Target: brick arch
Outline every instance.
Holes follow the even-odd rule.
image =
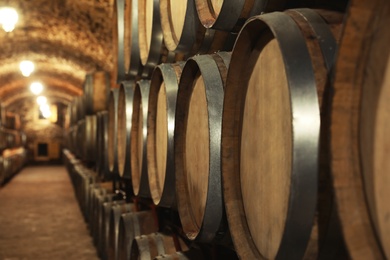
[[[81,94],[82,84],[86,73],[95,70],[112,70],[113,66],[112,57],[112,20],[113,0],[36,0],[32,1],[16,0],[0,0],[0,6],[8,5],[14,7],[18,10],[20,19],[14,31],[9,34],[0,29],[0,99],[2,103],[10,104],[19,99],[14,95],[21,95],[29,81],[20,74],[18,66],[19,62],[24,59],[30,59],[37,63],[37,70],[34,76],[50,86],[52,93],[57,92],[61,95],[73,96]]]

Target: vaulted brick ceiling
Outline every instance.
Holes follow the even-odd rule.
[[[81,94],[85,74],[94,70],[112,70],[112,29],[113,23],[112,18],[113,0],[0,0],[0,6],[12,6],[18,11],[19,20],[13,32],[7,33],[0,28],[0,102],[7,106],[18,103],[24,99],[33,97],[29,90],[29,83],[38,80],[45,84],[47,97],[55,101],[68,102],[72,96]],[[28,78],[23,77],[19,70],[19,62],[26,59],[35,62],[35,72]]]

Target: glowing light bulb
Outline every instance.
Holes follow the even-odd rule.
[[[29,77],[34,70],[35,68],[34,63],[30,61],[26,60],[25,60],[21,62],[20,63],[19,67],[21,71],[23,76],[28,77]]]
[[[47,98],[44,96],[38,96],[36,100],[39,105],[42,105],[47,104]]]
[[[18,14],[14,8],[7,7],[3,7],[1,8],[0,9],[0,24],[1,24],[4,31],[9,32],[13,31],[18,20]]]
[[[30,85],[30,89],[33,94],[38,95],[43,91],[43,85],[39,82],[34,82]]]
[[[40,110],[44,118],[46,118],[46,119],[50,117],[51,116],[51,112],[50,107],[49,105],[45,103],[45,104],[40,105]]]

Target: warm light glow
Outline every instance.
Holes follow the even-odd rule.
[[[43,91],[43,85],[39,82],[34,82],[30,85],[30,89],[33,94],[38,95]]]
[[[7,7],[4,7],[0,8],[0,24],[1,24],[3,29],[7,32],[9,32],[13,31],[18,20],[18,14],[14,8]]]
[[[47,104],[47,98],[44,96],[38,96],[36,100],[39,105],[42,105]]]
[[[25,60],[20,63],[19,67],[21,71],[23,76],[28,77],[29,77],[34,70],[35,68],[34,63],[30,61],[26,60]]]
[[[46,118],[46,119],[50,117],[51,116],[51,112],[50,107],[48,104],[43,104],[41,105],[40,106],[40,110],[44,118]]]

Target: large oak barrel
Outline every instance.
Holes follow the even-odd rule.
[[[91,115],[95,114],[100,111],[106,110],[108,105],[108,100],[110,88],[110,77],[108,73],[104,71],[95,71],[97,72],[90,73],[86,75],[84,85],[85,108],[85,112],[87,115]]]
[[[164,40],[165,45],[169,51],[173,51],[177,53],[182,53],[187,54],[196,52],[198,50],[195,50],[198,37],[203,38],[206,31],[205,28],[201,25],[197,15],[195,4],[193,0],[160,0],[160,5],[161,23]]]
[[[101,220],[102,222],[101,229],[100,233],[102,234],[101,237],[100,254],[102,259],[107,259],[108,257],[109,247],[109,243],[110,229],[109,231],[110,225],[110,219],[111,209],[113,206],[126,204],[126,200],[113,200],[115,201],[105,202],[104,201],[103,206],[101,209]]]
[[[0,131],[0,149],[12,148],[16,148],[22,146],[22,132],[18,130],[14,130],[6,128],[1,128]]]
[[[226,76],[230,58],[230,53],[221,52],[217,54],[196,56],[188,60],[183,69],[177,94],[174,139],[176,186],[177,205],[183,229],[188,238],[192,240],[196,239],[201,242],[211,242],[216,239],[217,233],[223,233],[220,228],[224,218],[221,176],[220,154],[222,113],[224,90],[224,80]]]
[[[144,67],[142,74],[145,78],[151,73],[155,66],[162,62],[162,55],[168,56],[168,51],[165,46],[163,40],[163,36],[160,17],[160,9],[159,0],[146,0],[138,5],[138,34],[140,54],[140,58],[141,62]]]
[[[77,139],[77,124],[71,127],[70,126],[69,133],[69,138],[70,142],[69,143],[69,147],[70,151],[76,155],[76,147],[78,146]]]
[[[109,227],[109,234],[108,247],[109,249],[108,254],[108,258],[113,260],[117,260],[118,258],[118,242],[119,228],[119,224],[120,218],[122,214],[127,213],[134,212],[135,210],[135,204],[129,203],[128,203],[120,205],[112,206],[110,214]]]
[[[113,205],[113,203],[125,203],[125,199],[124,201],[122,197],[116,193],[107,193],[107,194],[100,197],[102,198],[99,202],[99,204],[97,208],[97,213],[99,218],[98,231],[98,242],[97,246],[99,255],[100,256],[104,259],[105,259],[107,255],[107,251],[106,250],[108,246],[107,247],[108,231],[108,226],[106,226],[106,224],[110,225],[109,224],[108,222],[111,205]],[[107,207],[107,205],[110,205],[110,207]]]
[[[75,123],[76,123],[84,118],[86,114],[85,107],[85,96],[83,95],[81,96],[77,96],[75,99],[75,115],[76,119]]]
[[[125,81],[121,83],[118,96],[118,132],[117,130],[118,140],[117,150],[118,158],[118,167],[119,175],[123,178],[128,180],[131,179],[131,166],[130,161],[131,157],[130,153],[131,151],[130,144],[133,109],[134,81]]]
[[[217,51],[231,51],[235,40],[236,34],[232,34],[228,32],[220,31],[212,29],[207,29],[200,23],[196,9],[194,0],[161,0],[160,5],[161,23],[165,46],[170,51],[187,56],[191,56],[197,54],[213,53]]]
[[[390,205],[388,199],[390,195],[390,182],[389,173],[390,167],[389,154],[390,140],[388,134],[390,119],[389,115],[390,79],[390,34],[388,28],[390,21],[390,2],[381,0],[370,1],[354,0],[350,2],[336,65],[334,84],[334,96],[332,105],[331,128],[332,174],[334,182],[338,210],[341,218],[343,234],[351,259],[390,259]]]
[[[3,163],[4,176],[5,180],[10,178],[20,170],[23,166],[25,162],[26,152],[24,148],[20,147],[19,148],[9,149],[4,150],[2,153]]]
[[[98,232],[98,226],[99,222],[97,209],[99,201],[98,198],[100,196],[105,196],[111,194],[113,194],[113,187],[112,182],[98,182],[95,177],[94,179],[96,180],[89,185],[90,189],[89,188],[88,209],[88,219],[89,221],[91,234],[95,237]]]
[[[119,89],[111,89],[109,98],[108,113],[108,132],[107,145],[109,172],[114,176],[118,175],[118,164],[117,145],[117,141],[118,107],[118,103]]]
[[[131,255],[130,259],[151,260],[158,256],[158,255],[175,253],[177,251],[181,251],[182,249],[186,250],[186,245],[183,243],[179,244],[181,243],[177,240],[175,243],[175,237],[170,235],[166,235],[161,233],[154,233],[147,235],[143,235],[135,237],[132,243],[131,251]]]
[[[102,111],[97,114],[97,118],[98,123],[97,130],[97,151],[96,155],[97,155],[96,159],[97,167],[97,172],[101,180],[106,180],[110,179],[109,169],[108,164],[108,112],[106,111]]]
[[[133,107],[131,131],[131,170],[133,191],[135,195],[143,197],[150,197],[150,192],[148,180],[147,167],[147,157],[146,153],[147,145],[147,126],[148,104],[150,85],[150,80],[140,80],[135,86],[133,98]]]
[[[125,20],[124,16],[125,4],[126,0],[114,0],[113,16],[112,19],[113,23],[112,32],[113,45],[112,43],[113,65],[112,76],[116,78],[114,79],[116,83],[120,83],[121,81],[126,80],[127,72],[125,66],[125,57],[124,52],[125,44],[124,46],[125,24]]]
[[[329,72],[333,66],[334,55],[337,47],[337,36],[342,19],[342,15],[303,9],[297,9],[283,13],[277,12],[254,17],[247,22],[241,31],[235,45],[228,74],[223,112],[222,149],[222,162],[225,205],[230,230],[237,253],[241,259],[302,259],[306,251],[312,228],[317,205],[317,193],[320,155],[329,156],[320,144],[320,112],[326,115],[329,108],[330,89],[325,88],[329,82]]]
[[[239,29],[249,17],[260,14],[264,12],[268,12],[276,10],[281,10],[284,6],[287,0],[272,0],[268,1],[258,0],[194,0],[195,2],[199,18],[204,27],[226,31],[230,31]]]
[[[120,220],[119,224],[118,245],[118,260],[126,260],[130,259],[131,246],[133,239],[137,236],[148,234],[158,231],[158,225],[156,222],[156,217],[152,211],[140,211],[142,212],[137,212],[122,214]]]
[[[103,237],[104,235],[102,225],[103,227],[103,217],[102,212],[103,204],[107,202],[111,202],[117,199],[118,199],[117,194],[108,192],[107,193],[103,193],[98,195],[97,194],[96,201],[93,211],[93,215],[95,220],[95,223],[94,230],[95,228],[94,241],[100,255],[102,254],[103,244]]]
[[[86,139],[85,133],[86,135],[86,123],[85,119],[81,119],[83,120],[79,120],[77,124],[77,128],[75,148],[75,152],[77,156],[83,160],[85,160],[86,152],[85,137]]]
[[[124,40],[123,38],[124,46],[124,64],[126,73],[128,73],[129,77],[133,80],[137,79],[140,75],[143,68],[141,63],[140,52],[139,27],[139,8],[146,2],[142,0],[140,5],[138,0],[126,0],[124,12]]]
[[[83,145],[85,146],[84,151],[85,149],[85,160],[88,162],[96,162],[97,144],[97,116],[95,115],[90,115],[85,117],[85,132]]]
[[[73,98],[73,99],[71,103],[71,112],[70,125],[72,126],[76,125],[78,120],[79,120],[78,116],[78,100],[79,98],[77,97]]]
[[[149,95],[147,131],[147,152],[148,174],[149,184],[152,200],[157,205],[167,207],[171,207],[176,204],[175,189],[175,175],[174,152],[173,148],[174,144],[174,134],[176,102],[179,81],[184,63],[176,64],[162,64],[157,66],[152,75]]]

